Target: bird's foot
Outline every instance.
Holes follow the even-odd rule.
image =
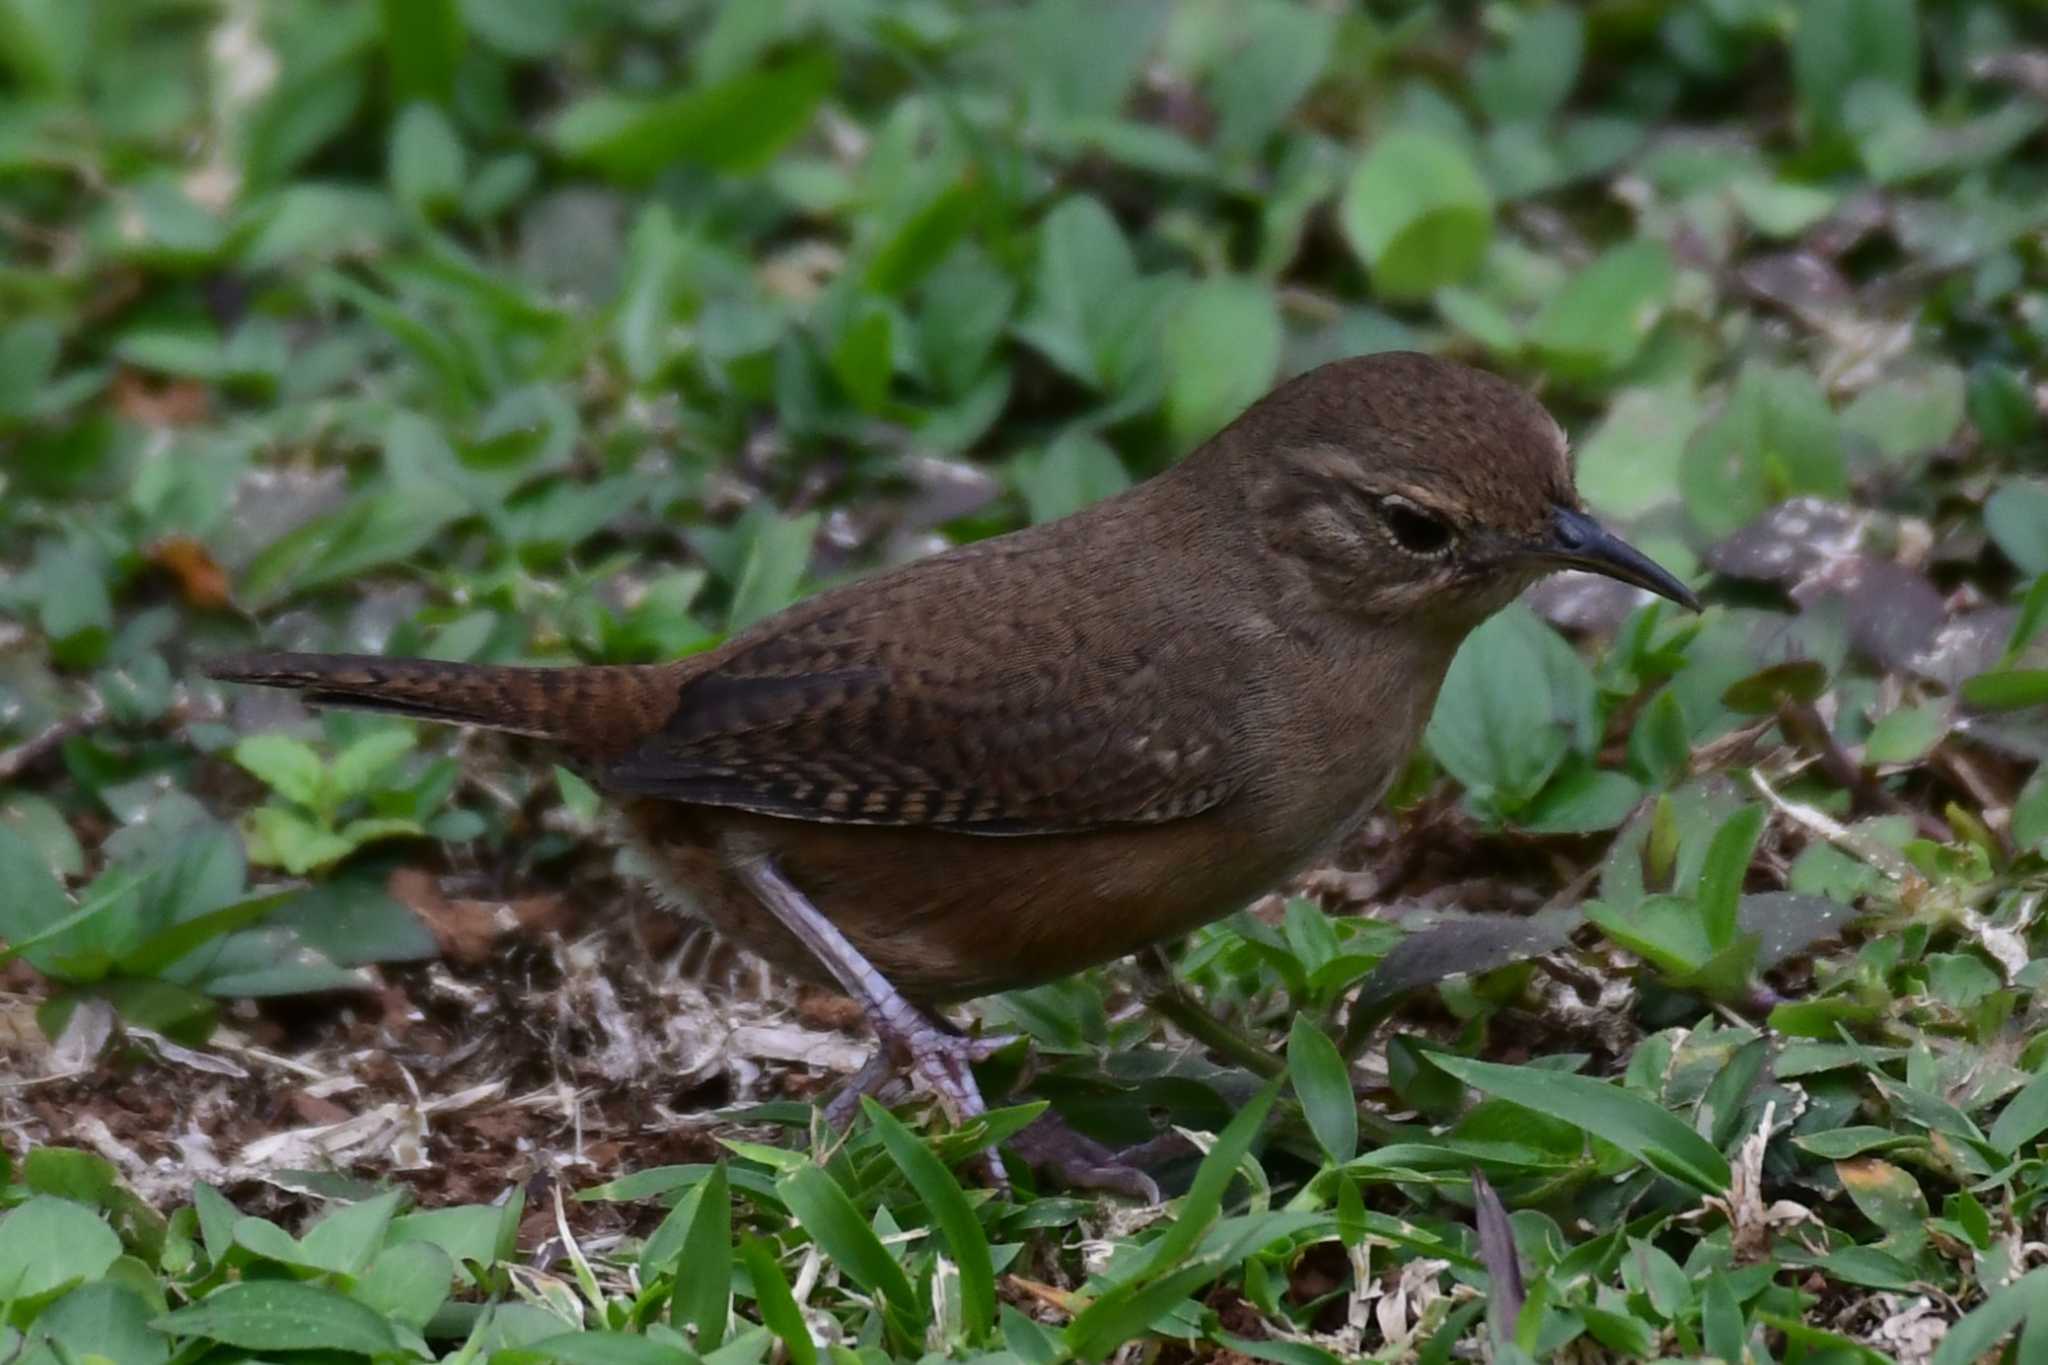
[[[932,1092],[955,1127],[962,1127],[986,1115],[988,1108],[971,1068],[1013,1041],[1008,1036],[966,1037],[930,1017],[913,1011],[907,1018],[900,1013],[876,1018],[879,1045],[876,1058],[883,1058],[892,1071],[900,1067]],[[983,1166],[993,1185],[1006,1196],[1011,1189],[1001,1154],[992,1145],[981,1154]]]
[[[1148,1204],[1161,1203],[1161,1192],[1145,1166],[1195,1150],[1178,1132],[1169,1132],[1141,1144],[1117,1151],[1077,1131],[1050,1109],[1010,1139],[1008,1144],[1016,1155],[1066,1189],[1103,1191]]]

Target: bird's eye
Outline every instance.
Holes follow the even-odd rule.
[[[1419,556],[1436,556],[1449,548],[1453,538],[1453,531],[1441,518],[1398,496],[1388,496],[1381,501],[1381,512],[1390,532],[1402,549]]]

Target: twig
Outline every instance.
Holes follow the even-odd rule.
[[[95,694],[79,710],[54,722],[38,733],[10,748],[0,752],[0,783],[10,782],[23,771],[52,752],[71,736],[96,727],[106,719],[105,703]]]
[[[1774,810],[1830,843],[1856,856],[1893,880],[1908,886],[1917,884],[1924,889],[1926,883],[1917,870],[1900,854],[1886,845],[1846,827],[1815,808],[1786,800],[1772,788],[1759,770],[1752,768],[1749,773],[1751,783]]]

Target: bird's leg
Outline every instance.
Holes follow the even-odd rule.
[[[859,1003],[879,1041],[878,1058],[865,1065],[853,1080],[855,1103],[862,1087],[879,1087],[900,1060],[933,1090],[957,1127],[988,1112],[970,1066],[1002,1045],[998,1040],[966,1038],[944,1027],[906,999],[782,873],[769,856],[757,850],[737,849],[728,840],[725,850],[729,866],[778,921],[811,952],[847,993]],[[985,1153],[989,1174],[998,1186],[1008,1189],[1007,1174],[998,1153],[992,1147]]]

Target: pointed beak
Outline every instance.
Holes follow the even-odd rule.
[[[1560,568],[1571,568],[1600,574],[1653,592],[1694,611],[1700,610],[1700,601],[1682,581],[1631,545],[1614,535],[1586,513],[1561,505],[1553,510],[1549,539],[1533,548],[1535,556]]]

